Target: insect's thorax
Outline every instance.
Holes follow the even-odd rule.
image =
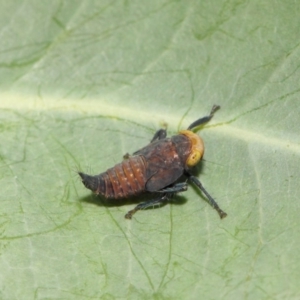
[[[170,138],[173,145],[174,145],[174,149],[176,154],[179,158],[181,162],[183,168],[187,167],[186,166],[186,161],[190,153],[191,145],[190,140],[185,136],[181,134],[177,134],[179,135],[175,135]]]

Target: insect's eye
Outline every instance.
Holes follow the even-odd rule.
[[[186,164],[188,167],[192,167],[196,165],[201,159],[202,158],[202,154],[201,152],[197,150],[193,150],[191,154],[189,155],[187,159]]]

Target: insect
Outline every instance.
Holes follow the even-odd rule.
[[[140,210],[156,206],[160,206],[168,202],[176,193],[186,191],[188,186],[187,182],[188,180],[197,186],[207,198],[209,203],[218,213],[221,219],[228,215],[220,208],[216,202],[203,186],[197,177],[191,174],[191,169],[200,162],[204,153],[204,144],[202,139],[191,130],[210,121],[220,106],[214,105],[211,110],[210,114],[195,121],[185,130],[179,131],[177,135],[167,138],[167,133],[165,129],[161,129],[156,132],[148,145],[130,155],[123,156],[125,159],[120,163],[100,174],[93,176],[78,172],[85,186],[96,194],[100,194],[106,198],[123,198],[144,193],[151,193],[157,196],[153,199],[139,204],[125,215],[125,218],[131,219],[134,213]],[[182,182],[180,180],[183,176],[186,180]]]

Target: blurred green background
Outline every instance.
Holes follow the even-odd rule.
[[[300,77],[300,2],[296,1],[157,1],[76,1],[1,1],[0,6],[1,41],[0,50],[0,299],[283,299],[300,299],[299,169],[300,159],[299,117]],[[156,130],[167,123],[169,135],[187,127],[194,120],[208,113],[214,103],[222,106],[213,119],[200,133],[206,144],[205,161],[194,171],[229,216],[222,221],[194,187],[175,198],[170,205],[137,213],[132,221],[124,220],[124,214],[136,205],[130,201],[110,204],[95,197],[80,182],[76,170],[97,174],[121,161],[124,154],[133,152],[147,144]]]

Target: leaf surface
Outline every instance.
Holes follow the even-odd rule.
[[[1,1],[0,90],[0,190],[0,288],[0,299],[283,299],[298,299],[300,295],[299,179],[300,175],[299,101],[300,55],[299,47],[300,5],[295,1],[147,1],[14,1]],[[176,197],[170,205],[137,213],[131,221],[124,219],[125,213],[136,205],[135,201],[103,201],[86,190],[75,173],[79,170],[92,174],[100,173],[121,161],[124,154],[134,152],[147,144],[157,129],[167,125],[170,136],[209,112],[214,103],[222,106],[211,122],[200,131],[206,147],[205,159],[195,171],[205,187],[229,216],[222,221],[194,187]]]

